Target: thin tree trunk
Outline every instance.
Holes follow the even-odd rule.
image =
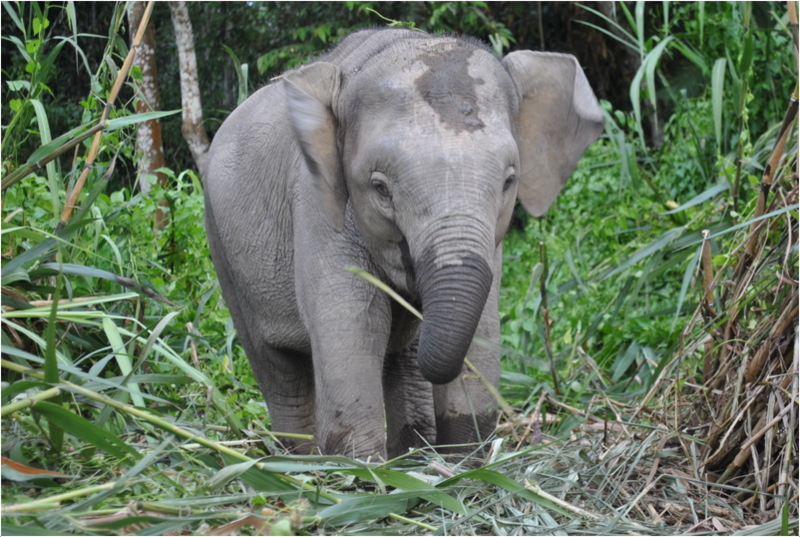
[[[192,27],[185,1],[169,2],[176,38],[176,42],[179,55],[180,75],[183,115],[182,133],[192,153],[198,171],[202,175],[205,169],[206,155],[210,145],[206,131],[203,124],[203,114],[198,79],[196,57]]]
[[[147,196],[151,187],[146,181],[147,176],[156,176],[158,183],[166,189],[168,185],[168,179],[166,175],[155,170],[165,167],[165,158],[163,152],[161,126],[158,118],[141,123],[137,129],[136,146],[139,157],[137,164],[138,181],[141,192]],[[155,37],[154,26],[151,20],[136,51],[134,65],[141,71],[141,81],[137,86],[136,113],[142,113],[159,110],[160,97],[157,80],[157,72],[155,54]],[[146,2],[142,1],[130,2],[128,10],[129,26],[131,38],[136,34],[146,7]],[[162,229],[168,222],[169,202],[165,199],[160,201],[155,216],[155,229]]]

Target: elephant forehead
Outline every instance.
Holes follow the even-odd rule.
[[[422,73],[417,76],[414,83],[417,92],[436,114],[444,127],[457,133],[481,131],[486,126],[482,117],[482,111],[479,101],[479,92],[482,86],[487,86],[487,80],[479,74],[470,71],[470,60],[480,51],[461,47],[452,48],[444,46],[422,51],[415,59],[416,64],[423,66]]]

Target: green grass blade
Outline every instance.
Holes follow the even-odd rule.
[[[483,468],[479,469],[471,470],[462,473],[439,484],[440,489],[453,484],[462,479],[477,479],[496,486],[536,504],[566,516],[568,512],[551,501],[546,499],[532,491],[516,481],[496,471]]]
[[[41,401],[35,404],[33,408],[52,422],[57,421],[60,427],[73,436],[104,451],[120,460],[121,466],[131,464],[131,460],[137,460],[142,457],[136,450],[116,436],[96,426],[88,420],[52,403]]]
[[[112,353],[115,355],[116,361],[122,374],[127,377],[131,374],[133,370],[131,358],[126,352],[125,345],[116,324],[107,316],[102,318],[102,323],[104,331],[112,348]],[[146,406],[143,398],[139,395],[131,394],[131,398],[135,406],[142,407]],[[127,386],[132,390],[136,392],[142,391],[136,383],[128,383]]]
[[[705,0],[699,0],[698,5],[698,12],[699,34],[699,42],[704,44],[704,33],[705,11]]]
[[[392,487],[409,492],[414,491],[420,492],[420,496],[427,500],[455,513],[466,515],[467,511],[463,504],[442,490],[434,488],[429,484],[410,475],[396,471],[377,468],[372,470],[364,469],[355,469],[347,471],[364,479],[370,479],[377,478],[386,486]]]
[[[615,268],[601,275],[597,281],[602,281],[627,269],[643,259],[664,248],[674,241],[680,234],[684,232],[685,228],[681,226],[667,230],[658,238],[654,242],[638,251],[625,261]]]
[[[181,113],[181,110],[174,110],[172,111],[167,111],[149,112],[123,116],[106,121],[104,132],[111,132],[126,127],[147,121],[161,118]]]
[[[688,264],[684,273],[680,292],[678,298],[675,314],[671,327],[671,331],[674,330],[678,321],[689,286],[690,285],[701,257],[702,245],[697,250],[695,254]]]
[[[645,0],[638,0],[635,4],[635,29],[637,36],[637,42],[640,53],[643,57],[646,51],[645,44],[645,39],[644,35],[645,31],[644,16],[645,4]]]
[[[660,42],[647,56],[644,62],[645,68],[645,76],[648,93],[649,98],[653,108],[654,121],[657,123],[657,110],[658,106],[655,82],[655,70],[667,46],[674,38],[674,36],[669,36]]]
[[[50,199],[52,206],[51,211],[55,218],[59,217],[61,213],[61,208],[60,193],[61,188],[59,179],[56,168],[56,162],[53,160],[46,164],[46,169],[50,193]],[[37,99],[30,99],[30,102],[34,108],[42,146],[47,146],[52,140],[47,114],[43,104]]]
[[[61,294],[63,283],[63,276],[59,274],[56,278],[56,286],[53,295],[53,301],[50,309],[48,321],[45,331],[45,350],[44,373],[44,381],[53,385],[60,383],[60,377],[56,349],[56,327],[58,310],[57,306]],[[63,431],[54,420],[50,420],[50,440],[56,452],[60,452],[63,445]],[[60,404],[62,400],[60,395],[53,398],[54,404]],[[59,262],[61,257],[61,251],[58,254]]]
[[[708,239],[714,239],[742,228],[747,227],[757,222],[783,214],[790,211],[797,210],[800,208],[800,204],[794,204],[771,212],[756,218],[751,219],[710,235]],[[685,245],[686,248],[703,242],[703,237]]]
[[[698,205],[715,196],[727,190],[728,190],[728,184],[722,183],[712,187],[676,208],[659,214],[662,216],[681,212],[691,207]]]
[[[722,117],[724,98],[724,82],[727,62],[725,58],[718,58],[715,62],[712,71],[711,90],[713,119],[718,153],[722,153],[723,149],[722,130]]]
[[[340,503],[325,508],[317,513],[323,525],[337,527],[361,522],[379,520],[386,517],[391,513],[405,513],[418,504],[420,500],[418,492],[406,492],[387,495],[376,494],[350,495]]]
[[[234,479],[245,473],[259,462],[259,459],[253,459],[251,460],[227,465],[215,473],[208,481],[207,485],[210,491],[214,492],[218,490]]]

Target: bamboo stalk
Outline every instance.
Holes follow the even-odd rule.
[[[756,379],[766,363],[771,345],[774,341],[788,329],[791,324],[796,324],[799,310],[797,305],[792,309],[785,308],[771,329],[769,334],[762,343],[752,360],[745,371],[744,378],[746,382],[750,383]],[[797,298],[795,294],[793,302],[797,304]]]
[[[704,240],[702,246],[702,257],[703,279],[705,291],[703,310],[703,316],[708,324],[716,315],[714,309],[715,303],[713,281],[714,283],[711,245],[708,239],[710,235],[710,230],[706,229],[702,231],[702,236]],[[704,343],[703,380],[705,384],[713,375],[716,369],[716,357],[714,351],[716,344],[712,336]]]
[[[101,117],[98,123],[103,124],[107,121],[111,110],[122,86],[130,71],[137,49],[140,45],[154,7],[155,1],[149,0],[133,43],[113,85]],[[95,134],[90,150],[86,158],[82,172],[69,195],[55,232],[60,231],[67,223],[72,216],[73,210],[77,207],[78,199],[83,189],[98,152],[103,135],[103,131],[99,130]]]
[[[59,508],[61,501],[70,500],[80,497],[89,495],[111,489],[118,483],[110,482],[104,484],[76,490],[20,504],[4,505],[0,508],[3,513],[18,513],[42,510],[44,508]]]
[[[391,518],[404,523],[415,525],[426,530],[432,532],[434,532],[438,529],[432,525],[426,524],[391,512],[387,515]]]
[[[759,218],[764,214],[769,193],[772,186],[774,175],[779,163],[795,118],[798,112],[798,101],[793,96],[786,111],[780,128],[778,137],[762,176],[761,185],[753,218]],[[737,280],[741,279],[743,274],[751,264],[753,259],[760,232],[766,221],[760,221],[751,223],[750,234],[745,252],[737,268]]]
[[[0,417],[5,416],[8,414],[33,406],[37,402],[46,400],[61,394],[60,388],[52,388],[38,393],[32,396],[9,404],[4,406],[0,410]]]

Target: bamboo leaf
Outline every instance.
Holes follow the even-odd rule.
[[[350,495],[340,503],[325,508],[318,512],[318,516],[325,526],[341,526],[360,522],[378,520],[386,517],[391,513],[405,513],[411,509],[419,503],[419,492],[406,492],[388,495],[372,494],[359,495],[355,494]]]
[[[126,351],[124,342],[116,325],[107,315],[102,318],[102,325],[111,346],[120,370],[124,376],[129,376],[132,372],[132,362]],[[143,399],[140,395],[132,394],[130,395],[135,406],[142,407],[146,406]],[[127,386],[132,390],[136,392],[142,391],[136,383],[128,383]]]
[[[727,61],[723,58],[718,58],[714,64],[712,72],[711,90],[712,98],[712,110],[718,154],[723,151],[722,128],[722,117],[724,98],[724,83]]]
[[[253,460],[228,465],[216,472],[208,481],[207,485],[212,492],[217,491],[231,481],[247,471],[258,463],[259,459],[251,459]]]
[[[138,460],[141,456],[136,450],[114,435],[96,426],[86,419],[50,402],[37,402],[33,408],[39,413],[51,420],[59,423],[60,427],[73,436],[102,450],[119,459],[121,464],[130,464],[130,460]]]
[[[105,124],[105,132],[112,132],[119,129],[140,123],[165,117],[181,113],[181,110],[175,110],[171,111],[148,112],[139,114],[129,115],[107,120]]]
[[[57,304],[61,295],[63,283],[63,275],[56,276],[56,286],[53,295],[53,302],[49,314],[48,321],[45,331],[45,356],[43,372],[44,372],[44,381],[52,385],[59,383],[60,379],[56,349],[56,342]],[[55,421],[50,420],[50,440],[54,449],[57,453],[61,451],[63,444],[63,431]],[[60,404],[62,399],[60,395],[54,398],[55,404]],[[59,262],[61,259],[61,253],[59,250],[58,256]]]
[[[463,479],[477,479],[499,487],[511,493],[519,496],[531,502],[564,515],[568,514],[567,511],[548,500],[525,488],[525,486],[510,478],[498,472],[484,468],[481,468],[464,472],[439,484],[438,487],[443,488],[455,483]]]
[[[678,298],[676,310],[670,330],[674,330],[681,312],[688,289],[700,259],[702,250],[702,244],[697,250],[695,254],[688,264],[684,273],[680,292]]]
[[[625,261],[615,268],[602,274],[598,279],[599,282],[621,272],[632,266],[638,262],[667,246],[679,236],[686,229],[681,226],[668,230],[652,243],[646,247],[638,251]]]
[[[661,216],[681,212],[689,208],[697,205],[727,190],[728,190],[728,185],[724,183],[720,183],[698,195],[676,208],[659,214],[663,215]]]

